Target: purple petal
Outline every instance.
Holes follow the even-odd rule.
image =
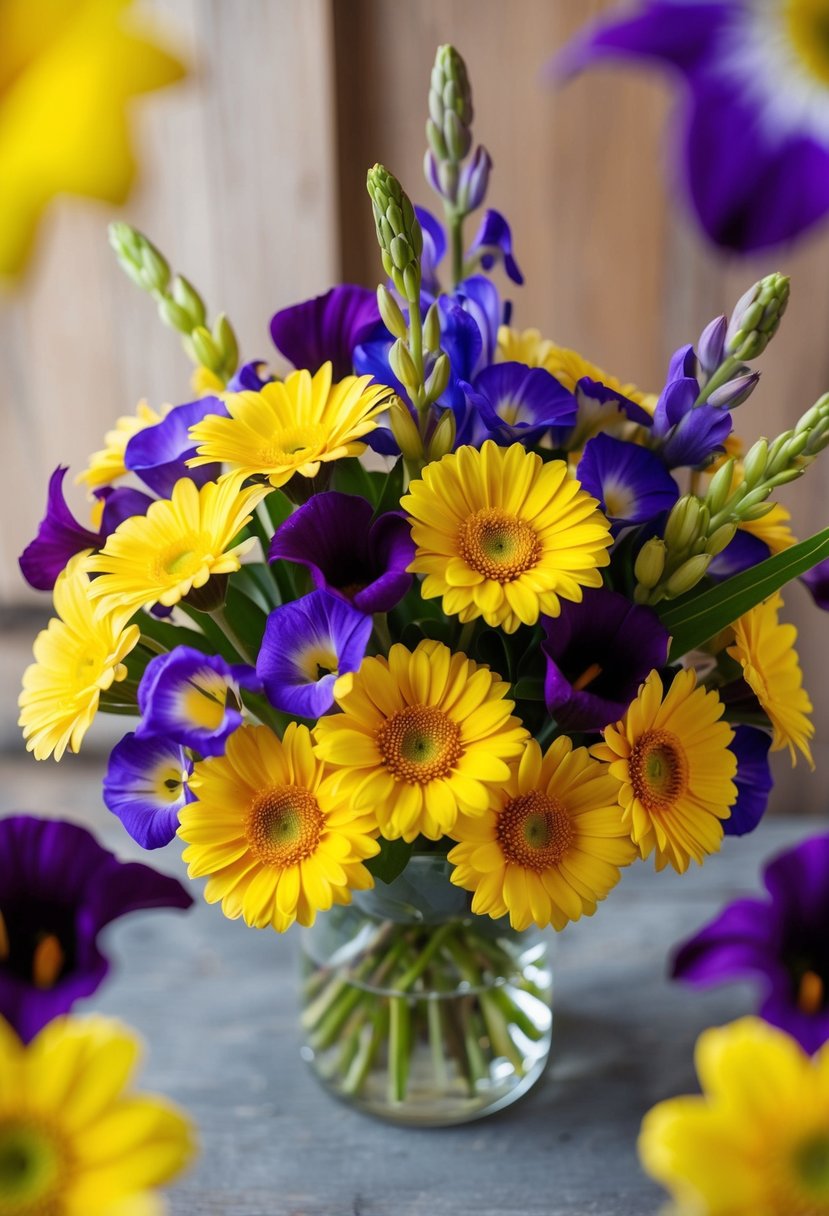
[[[671,427],[661,447],[662,456],[668,467],[695,466],[704,463],[715,453],[722,450],[725,442],[733,429],[732,416],[728,410],[706,404],[702,404],[684,415],[675,426]]]
[[[577,471],[578,479],[586,490],[599,500],[603,510],[611,520],[627,524],[642,523],[671,508],[679,497],[679,488],[656,453],[638,445],[600,433],[586,443]]]
[[[436,297],[440,290],[440,285],[437,276],[437,269],[446,252],[446,236],[442,225],[433,214],[424,207],[416,206],[415,212],[422,229],[423,241],[423,248],[421,256],[421,270],[423,290]]]
[[[578,35],[557,57],[554,66],[558,73],[573,74],[603,59],[644,57],[660,61],[690,73],[700,64],[704,64],[716,50],[716,43],[729,18],[730,4],[716,0],[688,3],[653,0],[640,6],[638,11],[628,17],[600,20]]]
[[[824,930],[829,921],[829,835],[813,836],[773,858],[764,869],[764,883],[775,904],[792,920],[802,924],[820,924]]]
[[[470,255],[478,253],[481,267],[487,271],[498,261],[502,261],[508,277],[519,286],[524,282],[523,276],[512,253],[512,236],[510,227],[504,216],[493,208],[484,213],[479,229],[468,251]]]
[[[829,611],[829,558],[814,567],[801,577],[801,581],[805,584],[817,606],[824,610]]]
[[[112,749],[103,786],[103,800],[108,809],[119,818],[130,836],[145,849],[155,849],[167,844],[174,838],[178,825],[178,811],[193,798],[185,780],[192,770],[192,762],[179,744],[163,736],[148,736],[129,733]]]
[[[479,414],[488,433],[504,444],[518,439],[527,444],[536,443],[551,426],[572,427],[576,421],[577,405],[575,397],[547,371],[513,362],[504,362],[492,365],[478,374],[473,385],[462,384],[467,400]]]
[[[126,487],[105,487],[94,492],[96,497],[105,501],[102,519],[102,534],[107,537],[127,518],[145,515],[154,499],[141,491]]]
[[[268,383],[274,382],[275,378],[268,368],[267,363],[260,360],[255,360],[246,363],[239,368],[228,383],[227,388],[229,392],[251,391],[258,392]]]
[[[325,362],[332,361],[334,381],[340,380],[352,372],[352,360],[355,347],[366,341],[380,320],[375,294],[364,287],[346,284],[333,288],[323,295],[276,312],[270,323],[271,336],[277,348],[294,366],[315,373]]]
[[[156,493],[162,497],[169,497],[176,482],[183,477],[188,477],[199,486],[217,478],[221,467],[215,463],[191,469],[186,464],[187,459],[196,454],[196,445],[190,437],[190,427],[213,415],[228,417],[227,406],[218,397],[204,397],[195,401],[181,405],[171,410],[161,422],[138,432],[128,442],[125,453],[125,466],[139,477]]]
[[[102,535],[85,528],[74,518],[65,501],[62,486],[65,475],[68,470],[66,466],[58,466],[51,475],[48,488],[46,512],[39,525],[37,535],[24,550],[19,559],[19,566],[24,577],[31,586],[39,590],[53,590],[57,578],[72,556],[86,549],[98,549],[102,542]]]
[[[748,569],[769,557],[770,553],[768,545],[751,533],[738,528],[734,538],[722,552],[714,557],[707,570],[709,576],[719,579],[729,577]]]
[[[768,760],[771,738],[767,732],[747,725],[737,725],[734,729],[734,739],[730,745],[738,760],[738,769],[734,780],[738,791],[737,799],[731,810],[731,817],[723,821],[724,834],[742,836],[754,830],[764,815],[773,783]]]
[[[674,956],[672,967],[672,977],[697,986],[705,986],[758,975],[767,980],[779,973],[779,930],[771,905],[762,901],[745,899],[729,904],[721,914],[678,948]]]

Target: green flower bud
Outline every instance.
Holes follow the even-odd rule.
[[[217,374],[221,373],[223,362],[222,354],[210,331],[205,327],[201,326],[195,328],[190,335],[189,341],[195,361]]]
[[[754,522],[766,516],[773,510],[774,504],[766,502],[764,502],[747,509],[740,510],[740,517],[743,522]]]
[[[665,587],[666,598],[674,598],[685,593],[693,588],[703,577],[712,559],[711,555],[705,553],[691,557],[679,567],[669,579]]]
[[[706,540],[704,549],[705,553],[713,557],[722,552],[731,542],[736,534],[737,528],[736,524],[730,523],[721,526]]]
[[[239,355],[237,339],[234,331],[226,314],[220,312],[213,326],[213,337],[221,356],[222,362],[222,369],[228,379],[236,369]]]
[[[658,538],[652,538],[641,547],[634,566],[634,573],[638,583],[649,589],[655,587],[660,580],[664,571],[667,552],[667,548],[664,542]]]
[[[758,281],[744,295],[735,307],[726,334],[725,350],[729,356],[745,362],[756,358],[762,353],[777,331],[788,302],[790,291],[790,282],[787,276],[775,272]]]
[[[743,466],[743,483],[747,488],[752,489],[764,475],[767,464],[769,451],[769,443],[764,437],[754,443],[746,455]]]
[[[391,401],[389,409],[390,428],[404,458],[409,461],[422,461],[424,455],[422,439],[409,410],[399,396],[394,396]]]
[[[403,340],[407,339],[407,328],[404,316],[395,298],[384,284],[377,287],[377,301],[381,318],[386,327],[395,338]]]
[[[435,428],[428,447],[428,461],[434,461],[439,460],[453,450],[456,436],[456,426],[454,414],[451,409],[446,409],[442,414]]]
[[[389,361],[393,371],[398,380],[408,389],[416,387],[419,382],[418,374],[406,343],[399,338],[391,348],[389,354]]]
[[[721,510],[725,503],[731,490],[735,463],[734,459],[728,459],[712,478],[707,490],[705,498],[706,503],[712,515]]]
[[[449,381],[450,371],[450,361],[446,353],[441,353],[438,357],[425,385],[425,398],[428,403],[436,401],[445,391]]]
[[[699,499],[692,495],[686,495],[679,499],[670,512],[664,531],[664,540],[670,550],[680,552],[687,548],[697,532],[700,518],[701,504]]]
[[[172,284],[172,297],[176,304],[186,311],[191,320],[190,329],[206,324],[206,307],[200,295],[189,281],[180,275],[175,275]]]
[[[189,335],[194,327],[191,315],[183,308],[170,299],[164,298],[159,301],[158,310],[161,320],[170,327],[184,334]]]
[[[378,164],[368,171],[367,188],[372,202],[377,238],[385,271],[392,279],[397,290],[409,301],[419,304],[420,294],[420,271],[419,258],[422,251],[422,232],[411,202],[397,179],[383,166]]]
[[[435,300],[429,308],[424,322],[423,337],[425,348],[431,353],[436,353],[440,350],[441,332],[441,322],[439,304]]]

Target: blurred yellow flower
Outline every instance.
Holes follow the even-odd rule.
[[[50,200],[58,194],[75,194],[119,204],[125,200],[135,174],[127,111],[131,97],[173,83],[185,73],[182,63],[154,43],[145,23],[133,18],[130,0],[4,0],[0,7],[0,181],[0,276],[19,273],[32,246],[39,219]]]

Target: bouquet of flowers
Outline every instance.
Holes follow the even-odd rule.
[[[75,520],[62,495],[63,467],[53,473],[46,516],[20,564],[33,585],[53,589],[56,616],[35,641],[35,663],[24,673],[20,723],[36,759],[77,751],[98,709],[139,719],[111,753],[103,800],[146,849],[183,839],[190,878],[206,878],[205,899],[255,928],[307,926],[304,1027],[315,1068],[337,1092],[397,1117],[447,1122],[502,1105],[540,1074],[550,1041],[550,975],[542,930],[592,915],[636,858],[682,873],[760,821],[771,786],[768,752],[785,748],[810,760],[811,710],[779,588],[802,575],[825,604],[829,530],[797,544],[774,492],[799,477],[829,442],[829,394],[780,435],[745,446],[734,432],[734,414],[758,385],[754,362],[775,335],[788,299],[788,279],[772,273],[672,357],[662,391],[648,394],[530,330],[516,330],[491,271],[522,283],[506,219],[488,209],[470,245],[464,223],[485,201],[492,160],[473,140],[471,90],[462,57],[448,45],[438,50],[429,90],[425,176],[444,204],[445,224],[412,203],[398,179],[378,164],[367,175],[385,281],[375,293],[349,284],[275,314],[269,327],[277,349],[296,369],[280,376],[261,360],[239,364],[236,336],[224,315],[209,324],[203,299],[145,237],[121,223],[110,238],[125,270],[150,295],[196,365],[194,401],[121,417],[79,478],[95,498],[91,524]]]

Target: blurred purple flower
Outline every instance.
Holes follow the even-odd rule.
[[[721,914],[678,948],[673,961],[673,977],[698,987],[746,979],[758,981],[763,995],[758,1015],[793,1036],[808,1053],[816,1052],[829,1037],[829,835],[812,837],[773,858],[764,869],[764,882],[769,899],[741,899],[725,907]]]
[[[680,179],[703,229],[715,244],[743,253],[792,240],[829,212],[829,93],[827,89],[826,16],[823,6],[789,6],[736,0],[647,0],[615,18],[604,18],[576,38],[557,60],[559,69],[571,74],[607,58],[642,59],[666,67],[682,84],[675,116],[676,131],[670,143],[676,150]]]
[[[128,912],[153,908],[189,908],[193,901],[177,879],[160,874],[144,864],[121,862],[99,845],[89,831],[76,824],[21,815],[0,819],[0,1013],[27,1043],[54,1017],[67,1013],[78,1000],[92,995],[105,979],[110,965],[98,946],[98,936],[105,926]]]
[[[825,559],[803,575],[801,581],[805,584],[817,606],[822,609],[829,611],[829,559]]]

